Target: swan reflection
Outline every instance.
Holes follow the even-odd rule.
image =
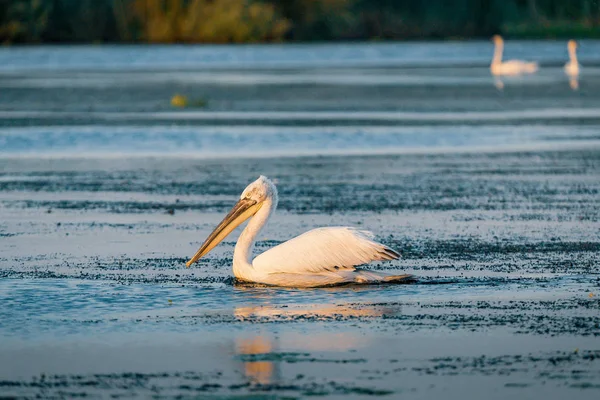
[[[569,80],[569,85],[572,90],[578,90],[579,88],[579,82],[578,77],[570,77]]]
[[[503,90],[505,85],[502,79],[495,77],[494,80],[494,86],[499,90]]]

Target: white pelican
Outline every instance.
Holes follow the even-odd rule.
[[[250,217],[250,220],[240,236],[235,247],[233,261],[233,274],[241,281],[288,287],[312,287],[334,285],[348,283],[371,283],[394,282],[407,279],[411,275],[392,275],[384,273],[359,269],[356,266],[378,260],[393,260],[401,257],[397,252],[382,244],[372,240],[373,236],[370,232],[357,230],[350,227],[335,227],[317,228],[272,248],[252,259],[252,254],[256,238],[277,206],[278,200],[277,190],[274,184],[264,176],[260,176],[257,180],[248,185],[241,195],[240,199],[204,242],[194,256],[186,263],[188,267],[206,254],[238,226]]]
[[[490,68],[492,75],[501,76],[512,76],[524,74],[535,73],[538,69],[538,64],[535,62],[527,62],[519,60],[514,60],[502,61],[502,56],[504,43],[502,37],[498,35],[494,35],[492,39],[495,45],[495,49]]]

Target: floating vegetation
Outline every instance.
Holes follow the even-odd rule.
[[[175,107],[185,108],[188,104],[188,100],[186,96],[179,94],[175,94],[171,99],[171,105]]]
[[[180,94],[176,94],[172,97],[170,102],[172,106],[182,108],[188,107],[203,108],[208,105],[208,101],[204,98],[188,99],[188,97],[184,95]]]

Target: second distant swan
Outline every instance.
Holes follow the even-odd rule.
[[[528,62],[517,60],[502,61],[503,47],[504,43],[502,37],[496,34],[492,39],[495,45],[495,49],[492,61],[490,67],[491,73],[498,76],[503,75],[505,76],[510,75],[517,75],[535,73],[538,69],[538,64],[535,62]]]
[[[577,43],[573,40],[569,40],[568,45],[568,50],[570,61],[565,64],[564,69],[566,74],[572,77],[579,75],[580,66],[577,59],[576,51],[577,47]]]

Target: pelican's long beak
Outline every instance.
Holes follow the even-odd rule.
[[[246,199],[241,199],[236,204],[208,237],[196,253],[185,265],[189,268],[192,264],[212,250],[216,246],[238,226],[255,214],[262,207],[262,202],[258,203],[254,200]]]

